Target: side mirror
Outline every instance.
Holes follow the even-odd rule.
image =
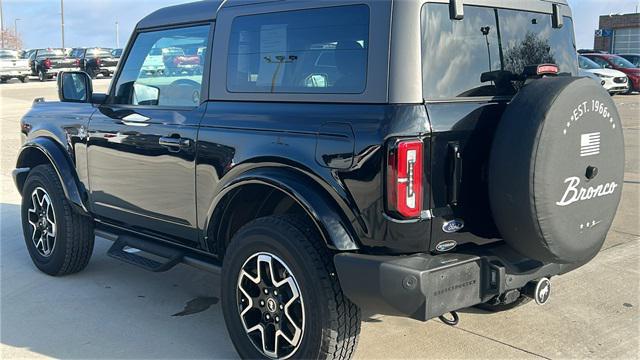
[[[93,90],[91,78],[85,72],[75,71],[70,72],[60,72],[57,77],[58,94],[61,102],[72,102],[87,103],[91,102]]]
[[[160,89],[157,87],[138,83],[133,84],[133,92],[132,96],[133,98],[132,105],[158,105],[160,96]]]

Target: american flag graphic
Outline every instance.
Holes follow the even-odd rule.
[[[597,155],[600,153],[600,131],[595,133],[581,134],[581,141],[580,156],[583,157]]]

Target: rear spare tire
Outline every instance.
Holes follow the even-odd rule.
[[[558,77],[535,80],[523,88],[508,106],[497,129],[491,151],[489,170],[489,194],[493,216],[500,233],[509,245],[524,255],[543,262],[568,263],[581,263],[592,259],[601,248],[614,217],[621,196],[624,171],[624,148],[621,122],[613,100],[602,87],[584,78]]]

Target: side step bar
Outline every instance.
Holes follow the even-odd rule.
[[[96,237],[100,237],[115,242],[108,251],[108,256],[153,272],[163,272],[169,270],[179,264],[184,264],[212,273],[220,275],[221,271],[221,265],[219,261],[214,258],[183,247],[159,240],[148,240],[143,238],[125,234],[120,235],[100,229],[96,229],[95,232]],[[144,256],[145,253],[151,254],[153,258]],[[141,252],[131,251],[128,249],[137,249]]]
[[[124,235],[118,238],[108,251],[109,256],[127,263],[138,266],[153,272],[163,272],[169,270],[182,261],[184,254],[180,251],[166,247],[148,241]],[[162,262],[125,250],[125,248],[136,249],[155,255],[157,258],[161,258],[167,260]]]

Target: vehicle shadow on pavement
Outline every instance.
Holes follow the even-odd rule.
[[[112,242],[97,237],[92,258],[87,268],[81,273],[58,278],[39,272],[31,262],[23,240],[19,206],[12,204],[1,204],[0,276],[0,341],[3,345],[2,358],[32,357],[34,353],[57,358],[114,358],[123,359],[162,358],[166,359],[189,358],[238,358],[228,337],[219,302],[219,277],[211,274],[184,266],[179,266],[165,273],[151,273],[108,257],[106,253]]]

